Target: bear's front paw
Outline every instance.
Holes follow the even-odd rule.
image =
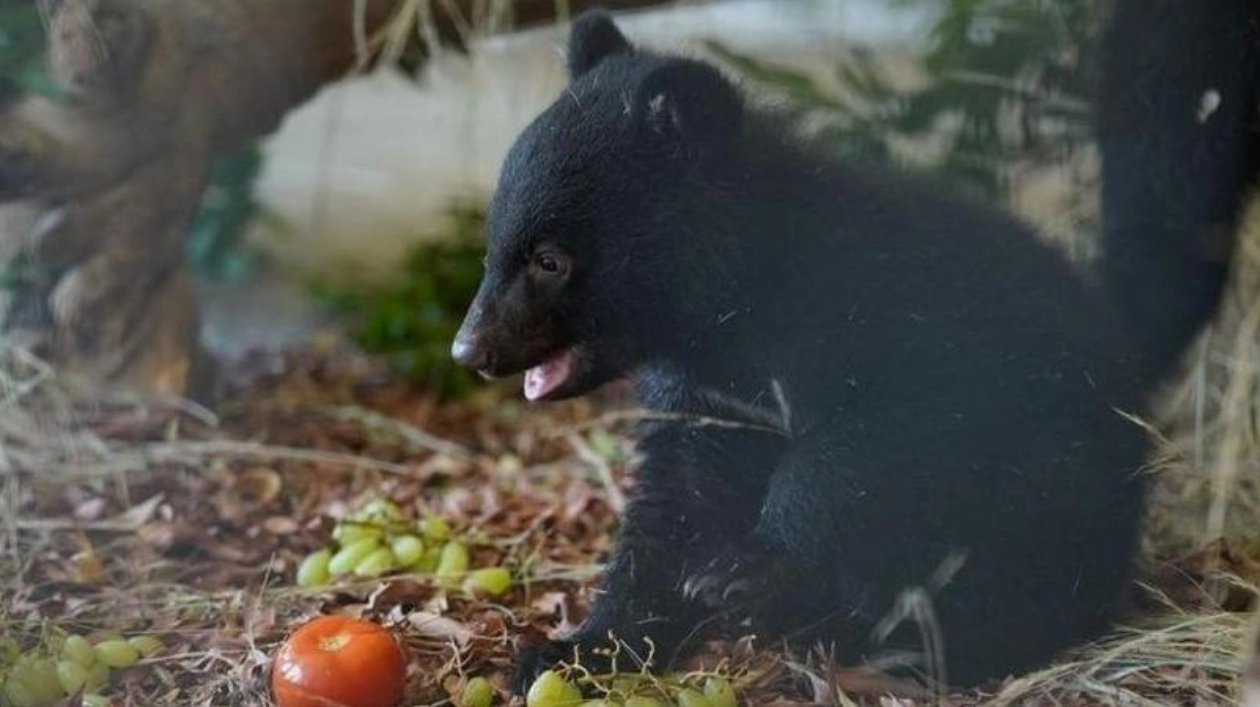
[[[716,556],[685,581],[683,588],[684,595],[717,610],[748,609],[752,604],[772,600],[776,584],[773,580],[778,574],[777,563],[769,553],[749,548],[730,547]]]

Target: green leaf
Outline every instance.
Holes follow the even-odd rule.
[[[329,307],[359,324],[355,333],[357,341],[368,350],[384,354],[397,370],[447,397],[460,396],[473,389],[475,378],[451,361],[449,345],[478,287],[482,272],[484,212],[481,208],[458,205],[451,211],[451,231],[442,238],[417,243],[404,260],[402,276],[398,281],[373,288],[359,286],[354,289],[323,286],[316,288],[317,296]]]
[[[807,124],[825,126],[813,132],[811,145],[852,158],[891,162],[893,138],[920,136],[939,129],[945,116],[961,118],[962,130],[953,138],[952,151],[930,170],[991,197],[1004,196],[1007,166],[1014,158],[1054,154],[1089,139],[1089,116],[1083,98],[1090,95],[1092,70],[1087,49],[1104,14],[1089,0],[897,0],[900,6],[928,6],[941,11],[919,60],[930,77],[928,88],[902,95],[884,79],[867,51],[851,51],[837,61],[833,75],[843,91],[824,86],[803,73],[748,56],[714,43],[708,47],[748,81],[776,98],[778,119],[799,128]]]

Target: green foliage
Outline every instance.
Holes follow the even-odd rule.
[[[262,164],[262,152],[256,144],[219,159],[214,166],[210,182],[188,232],[187,258],[193,268],[208,276],[229,280],[237,280],[252,273],[255,263],[251,253],[243,248],[243,238],[250,223],[259,213],[260,207],[254,196],[254,189]]]
[[[4,294],[4,306],[0,307],[0,334],[13,326],[37,325],[45,321],[50,315],[46,298],[61,274],[59,270],[42,265],[31,253],[21,253],[0,265],[0,294]]]
[[[45,53],[46,35],[42,17],[33,0],[0,0],[0,102],[11,99],[25,91],[39,93],[58,100],[65,98],[64,92],[43,72],[42,59]]]
[[[399,282],[372,289],[356,288],[319,288],[316,293],[335,309],[359,324],[354,336],[365,349],[386,355],[397,368],[405,374],[428,385],[444,396],[457,397],[470,391],[475,377],[453,363],[450,354],[450,344],[479,284],[482,274],[484,212],[478,207],[462,205],[452,210],[452,231],[445,237],[417,244],[406,261]]]
[[[0,291],[13,291],[39,281],[42,270],[29,253],[22,253],[13,259],[0,265]]]
[[[831,77],[843,90],[831,89],[828,81],[802,71],[772,65],[712,44],[710,48],[752,82],[775,96],[780,113],[791,123],[812,128],[809,132],[821,147],[852,156],[895,163],[898,138],[922,137],[951,124],[949,148],[931,169],[993,197],[1004,193],[1006,169],[1013,159],[1049,160],[1090,140],[1088,99],[1092,87],[1091,43],[1106,3],[1095,0],[903,0],[903,5],[929,6],[937,12],[926,51],[919,58],[929,80],[923,88],[909,92],[895,88],[870,51],[858,49],[835,67]]]

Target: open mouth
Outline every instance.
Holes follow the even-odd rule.
[[[523,390],[525,398],[532,402],[543,399],[564,385],[573,375],[577,368],[577,354],[575,349],[567,348],[555,354],[545,361],[526,370],[524,378]]]

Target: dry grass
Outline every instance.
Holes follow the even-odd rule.
[[[1256,523],[1260,507],[1260,439],[1257,435],[1257,416],[1260,411],[1260,249],[1260,202],[1246,215],[1235,255],[1236,266],[1219,317],[1195,345],[1180,385],[1171,388],[1163,403],[1162,415],[1172,432],[1162,473],[1176,480],[1178,513],[1169,513],[1167,531],[1180,543],[1191,544],[1223,537],[1247,547],[1255,557],[1260,557],[1260,543]]]
[[[443,50],[444,44],[439,25],[449,26],[461,45],[468,46],[475,38],[509,30],[514,26],[515,14],[512,0],[477,0],[471,3],[459,3],[452,0],[400,0],[389,22],[378,31],[369,35],[362,20],[368,0],[356,0],[356,17],[355,34],[361,66],[378,58],[384,63],[395,63],[412,48],[420,46],[428,56],[436,56]],[[555,18],[566,18],[569,14],[567,0],[555,0]]]

